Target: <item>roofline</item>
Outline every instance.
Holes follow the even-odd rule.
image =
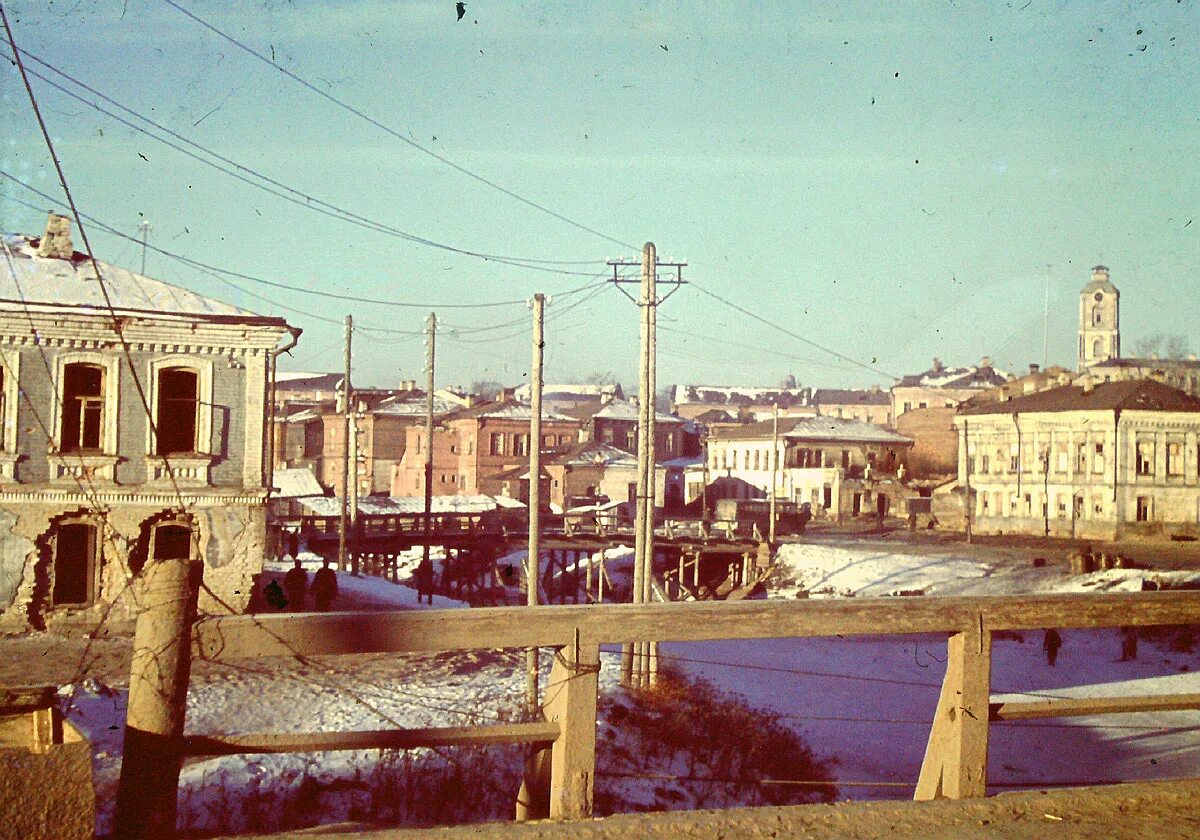
[[[277,326],[283,329],[290,329],[290,325],[283,318],[253,314],[243,315],[232,315],[216,313],[197,313],[124,307],[107,308],[80,304],[68,304],[59,302],[28,299],[21,300],[5,298],[0,298],[0,304],[12,304],[24,307],[53,307],[101,317],[110,317],[123,314],[143,315],[152,317],[168,315],[191,320],[198,320],[215,323],[236,324],[249,324],[265,326]]]

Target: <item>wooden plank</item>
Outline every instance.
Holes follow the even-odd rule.
[[[1156,712],[1200,709],[1200,694],[1175,694],[1171,695],[1144,695],[1113,697],[1067,698],[1053,698],[1035,701],[1002,702],[990,704],[989,720],[997,721],[1066,717],[1137,712]]]
[[[991,637],[981,623],[970,630],[951,636],[948,642],[947,668],[914,798],[919,801],[945,797],[954,799],[986,796],[988,738],[988,713],[990,689]]]
[[[240,754],[292,753],[368,749],[409,749],[423,747],[479,746],[530,743],[550,743],[560,735],[559,724],[549,721],[466,727],[447,727],[311,733],[262,733],[238,735],[188,736],[184,739],[185,754],[192,756],[210,756]]]
[[[549,818],[554,819],[587,819],[592,816],[595,767],[597,700],[599,664],[599,644],[580,635],[574,643],[557,651],[545,692],[544,708],[547,719],[561,726],[561,735],[554,743],[551,754],[549,788]]]
[[[986,629],[1080,628],[1200,623],[1200,591],[1143,593],[897,598],[861,598],[793,601],[693,602],[486,608],[395,612],[258,615],[212,618],[197,623],[194,640],[198,655],[215,660],[276,656],[550,646],[572,643],[576,629],[601,643],[875,635],[958,632],[982,622]]]

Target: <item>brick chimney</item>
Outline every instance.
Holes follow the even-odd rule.
[[[934,356],[932,370],[936,372],[941,372],[944,368],[941,358],[935,357]]]
[[[1040,369],[1040,365],[1037,363],[1029,363],[1029,374],[1035,374],[1039,373]]]
[[[45,232],[39,243],[37,252],[39,257],[71,260],[74,253],[70,232],[70,221],[68,217],[51,212],[48,217]]]

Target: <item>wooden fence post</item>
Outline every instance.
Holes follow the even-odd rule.
[[[981,615],[977,626],[949,637],[947,668],[914,798],[919,801],[940,798],[954,799],[986,796],[986,787],[990,690],[991,632],[984,629]]]
[[[182,761],[182,743],[190,669],[192,627],[196,619],[198,594],[203,572],[202,561],[189,559],[151,560],[142,571],[141,610],[136,623],[122,764],[116,800],[114,836],[123,840],[175,837],[178,778]]]
[[[547,720],[559,723],[560,734],[549,750],[536,751],[529,759],[517,804],[517,820],[546,818],[564,820],[588,819],[592,816],[595,767],[595,739],[599,662],[599,643],[582,636],[577,629],[574,642],[558,649],[544,693],[543,708]]]

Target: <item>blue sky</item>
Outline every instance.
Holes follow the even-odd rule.
[[[1108,264],[1122,293],[1124,346],[1157,331],[1193,337],[1200,308],[1200,211],[1200,13],[1195,2],[829,3],[526,3],[470,1],[460,23],[451,2],[178,2],[332,95],[462,166],[623,243],[657,242],[660,256],[688,259],[685,277],[801,335],[879,369],[859,369],[750,319],[688,287],[661,307],[659,382],[772,384],[792,372],[803,384],[862,386],[926,368],[932,356],[967,365],[986,355],[1014,369],[1042,359],[1043,296],[1050,288],[1050,361],[1074,365],[1077,295],[1094,263]],[[182,135],[307,193],[402,230],[469,250],[584,262],[566,269],[599,274],[605,258],[636,252],[557,220],[464,175],[330,104],[157,0],[5,2],[21,47]],[[132,235],[149,218],[153,244],[220,267],[308,289],[422,304],[510,300],[579,288],[589,277],[536,272],[431,249],[309,212],[203,166],[34,80],[80,209]],[[259,311],[285,315],[306,331],[290,367],[337,369],[342,316],[392,330],[419,331],[428,309],[354,304],[235,281],[266,302],[151,252],[146,272]],[[636,382],[637,310],[615,288],[551,299],[547,328],[547,380],[613,370],[627,385]],[[530,362],[520,304],[486,310],[440,309],[439,384],[523,380]],[[16,73],[6,62],[0,73],[0,168],[58,197],[58,186]],[[423,351],[418,335],[360,332],[354,355],[358,382],[377,384],[422,377]],[[0,180],[0,228],[39,233],[43,200]],[[138,247],[95,229],[98,257],[137,268]]]

